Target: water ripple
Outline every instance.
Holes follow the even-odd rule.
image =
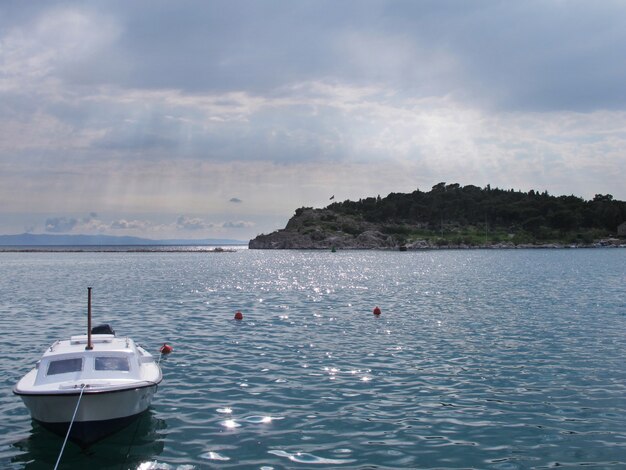
[[[277,456],[286,458],[294,462],[308,464],[314,464],[337,465],[351,463],[355,461],[351,459],[332,459],[319,457],[309,453],[304,453],[298,452],[291,454],[285,451],[277,450],[269,450],[268,453],[272,454]]]
[[[97,320],[112,323],[119,335],[129,334],[153,353],[166,341],[174,346],[174,353],[162,359],[164,381],[145,420],[91,447],[87,454],[68,446],[62,468],[201,469],[209,467],[232,468],[440,468],[519,469],[585,466],[596,468],[626,468],[626,370],[623,359],[623,339],[626,334],[626,252],[619,250],[387,252],[240,252],[217,257],[185,254],[63,253],[2,254],[0,273],[0,324],[6,352],[0,359],[0,467],[13,469],[53,467],[61,442],[33,423],[11,388],[53,340],[76,333],[76,326],[84,323],[85,285],[94,285],[94,312]],[[244,313],[243,321],[232,320],[237,309]],[[378,319],[371,312],[377,304],[383,309]]]

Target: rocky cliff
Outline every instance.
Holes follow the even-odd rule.
[[[338,214],[328,209],[319,209],[303,208],[297,210],[295,215],[288,222],[286,228],[274,232],[270,234],[262,234],[249,242],[249,249],[330,249],[334,247],[338,249],[392,249],[398,247],[398,241],[393,236],[382,233],[377,225],[359,220],[354,217]]]

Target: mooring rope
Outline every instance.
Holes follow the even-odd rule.
[[[85,384],[81,384],[81,390],[75,410],[68,428],[68,430],[55,466],[53,470],[57,470],[59,464],[65,448],[67,441],[69,437],[72,426],[76,416],[85,387]]]
[[[138,432],[139,426],[144,417],[147,413],[147,410],[142,413],[142,415],[136,421],[135,427],[132,438],[129,443],[127,451],[123,462],[120,463],[120,470],[123,470],[126,463],[126,462],[130,456],[131,447],[134,445]],[[128,468],[130,467],[125,467]]]

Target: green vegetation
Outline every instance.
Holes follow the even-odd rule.
[[[612,195],[597,194],[590,202],[575,196],[550,196],[547,191],[540,193],[533,190],[526,192],[468,185],[438,183],[429,192],[415,191],[409,194],[393,193],[384,198],[374,197],[353,201],[336,202],[328,206],[323,219],[324,225],[332,223],[339,230],[356,236],[364,224],[376,225],[382,233],[393,236],[400,244],[422,239],[441,246],[450,245],[488,245],[500,243],[523,244],[541,243],[588,244],[597,239],[616,236],[618,225],[626,221],[626,202],[614,200]],[[296,216],[300,215],[303,209],[297,209]]]

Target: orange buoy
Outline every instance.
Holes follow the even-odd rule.
[[[237,311],[234,316],[234,319],[237,320],[242,320],[243,318],[243,314],[239,311]]]
[[[381,314],[382,313],[380,308],[377,305],[373,310],[373,314],[377,316]]]
[[[169,354],[173,351],[173,347],[169,345],[166,343],[165,342],[161,348],[160,347],[160,352],[165,355],[168,354]]]

